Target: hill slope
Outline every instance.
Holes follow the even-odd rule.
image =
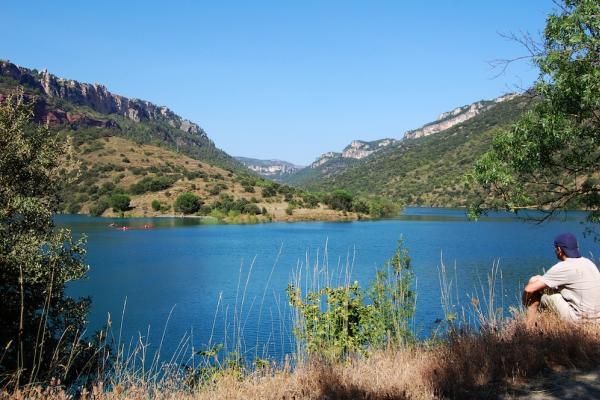
[[[369,195],[381,195],[400,200],[410,205],[445,206],[465,206],[467,193],[462,182],[464,173],[470,169],[476,159],[489,148],[494,131],[515,121],[530,106],[532,99],[527,95],[519,95],[492,104],[481,102],[482,108],[477,114],[451,125],[450,127],[425,134],[408,135],[406,139],[396,142],[365,158],[351,162],[345,161],[343,167],[335,166],[331,169],[328,164],[337,159],[327,161],[314,171],[301,170],[288,181],[308,190],[331,190],[331,188],[344,188],[356,194]],[[443,122],[456,116],[443,115]],[[413,132],[424,132],[422,128]],[[471,106],[463,109],[470,110]]]
[[[111,135],[130,139],[140,144],[152,144],[175,150],[196,159],[227,168],[245,172],[244,167],[232,157],[216,147],[208,137],[205,131],[196,124],[179,116],[166,107],[155,105],[147,101],[129,98],[111,93],[104,85],[83,83],[57,77],[45,71],[38,71],[18,66],[7,61],[0,61],[0,99],[19,88],[35,103],[35,116],[38,122],[47,122],[53,128],[85,140],[106,135],[106,131],[110,131]]]

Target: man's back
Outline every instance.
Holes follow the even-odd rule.
[[[560,261],[547,271],[541,278],[548,287],[559,290],[563,298],[571,305],[578,319],[600,319],[600,272],[594,263],[590,260],[584,257],[579,257],[575,258],[567,258],[563,261]]]

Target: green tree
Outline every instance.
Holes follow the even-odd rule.
[[[475,195],[471,202],[471,212],[475,216],[490,209],[504,209],[515,212],[524,209],[546,210],[546,217],[559,210],[571,208],[580,208],[589,211],[589,221],[600,222],[600,17],[600,3],[596,0],[564,0],[559,12],[548,17],[541,46],[526,39],[526,45],[532,52],[533,61],[539,68],[540,74],[532,91],[539,99],[532,111],[527,113],[509,130],[503,131],[494,138],[492,148],[478,160],[470,177]]]
[[[116,193],[110,196],[110,204],[114,212],[118,212],[123,213],[121,212],[127,211],[131,209],[130,204],[130,197],[124,194]]]
[[[180,212],[184,214],[191,214],[197,212],[203,204],[201,200],[194,194],[190,192],[185,192],[178,196],[174,204],[175,211]]]
[[[25,101],[22,92],[7,97],[0,105],[0,296],[2,303],[0,310],[0,344],[3,354],[0,358],[0,380],[13,386],[32,381],[46,381],[53,376],[65,383],[71,382],[79,373],[84,374],[85,366],[96,349],[80,342],[80,336],[84,331],[86,315],[90,304],[90,299],[72,299],[65,294],[66,283],[83,277],[88,268],[84,261],[84,239],[74,241],[68,229],[55,229],[52,217],[60,205],[59,193],[63,177],[59,172],[60,161],[67,148],[47,127],[32,125],[33,107]],[[95,367],[91,362],[87,367]]]
[[[350,211],[352,209],[353,201],[353,196],[347,191],[342,189],[338,189],[326,196],[326,204],[333,209],[336,210]]]
[[[160,211],[161,209],[161,202],[159,200],[155,199],[151,202],[151,206],[154,211]]]

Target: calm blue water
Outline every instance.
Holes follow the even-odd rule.
[[[125,343],[134,343],[141,335],[151,348],[157,348],[166,325],[162,355],[176,352],[182,338],[197,349],[207,343],[231,342],[240,331],[244,348],[250,354],[268,355],[277,358],[293,350],[293,340],[289,330],[290,313],[285,295],[285,287],[301,269],[302,285],[307,286],[306,265],[312,271],[317,264],[322,270],[326,264],[330,277],[344,276],[346,268],[352,270],[352,278],[365,286],[373,276],[376,268],[393,255],[398,239],[403,236],[411,256],[417,284],[417,312],[414,323],[422,336],[427,336],[443,313],[440,301],[439,267],[442,259],[450,272],[449,278],[460,281],[454,296],[466,303],[481,288],[495,261],[503,273],[497,304],[507,310],[510,304],[517,304],[521,286],[526,280],[554,263],[552,238],[565,230],[577,233],[583,254],[600,253],[599,244],[582,237],[581,214],[574,213],[569,218],[540,225],[525,223],[508,216],[498,215],[475,222],[466,220],[463,211],[451,209],[408,209],[399,219],[368,222],[334,223],[275,223],[259,225],[200,225],[193,219],[107,219],[82,216],[58,216],[58,224],[72,228],[75,235],[86,234],[90,271],[86,280],[72,284],[68,290],[74,296],[91,296],[93,301],[90,322],[91,330],[103,327],[110,312],[116,336],[126,298],[122,336]],[[123,232],[107,225],[112,222],[132,228]],[[152,224],[152,229],[143,229],[144,224]]]

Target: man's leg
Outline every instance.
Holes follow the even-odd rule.
[[[530,328],[534,326],[537,318],[538,313],[538,309],[541,301],[542,294],[540,291],[532,293],[523,292],[522,299],[523,304],[526,308],[526,327]]]
[[[568,322],[576,322],[577,318],[575,315],[574,311],[568,303],[562,296],[560,293],[556,293],[552,294],[544,294],[541,298],[541,303],[543,307],[547,308],[557,315],[561,320]]]

